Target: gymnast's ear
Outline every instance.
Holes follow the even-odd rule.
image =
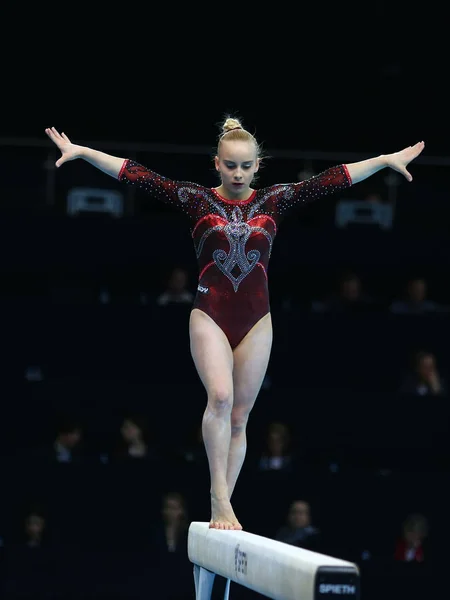
[[[218,172],[219,170],[219,157],[216,155],[214,159],[215,167]]]

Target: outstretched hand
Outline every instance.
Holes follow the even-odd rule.
[[[412,180],[412,176],[406,168],[408,164],[416,158],[423,150],[425,145],[423,141],[421,141],[400,151],[387,156],[389,167],[403,175],[410,183]]]
[[[81,147],[79,145],[73,144],[71,142],[64,132],[60,134],[54,127],[45,129],[45,132],[52,141],[54,142],[61,152],[61,156],[55,163],[56,167],[60,167],[64,163],[68,161],[74,160],[80,156],[80,151]]]

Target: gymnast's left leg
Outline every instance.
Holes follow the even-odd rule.
[[[244,461],[247,447],[246,432],[246,427],[250,412],[258,395],[268,367],[273,339],[271,315],[268,313],[258,321],[240,343],[233,351],[233,358],[234,362],[233,369],[233,403],[231,413],[231,435],[227,466],[227,484],[230,499],[233,492]]]

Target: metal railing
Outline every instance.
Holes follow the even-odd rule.
[[[77,144],[107,151],[118,150],[124,150],[134,153],[146,152],[151,153],[196,155],[204,155],[211,156],[214,151],[214,146],[196,145],[187,145],[171,143],[151,143],[119,141],[91,140],[76,140]],[[346,162],[362,160],[369,157],[369,153],[344,151],[339,152],[280,148],[269,148],[266,152],[271,158],[295,160],[317,160]],[[43,136],[42,138],[0,137],[0,147],[53,148],[55,146]],[[431,156],[426,154],[415,159],[417,164],[432,166],[450,166],[450,156]]]

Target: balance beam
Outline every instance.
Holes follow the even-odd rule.
[[[303,549],[244,531],[210,529],[208,522],[191,522],[188,533],[188,558],[194,566],[194,577],[196,600],[210,600],[214,581],[216,574],[226,578],[225,600],[229,598],[230,580],[274,600],[336,600],[337,595],[344,600],[360,600],[360,573],[357,565],[347,561]]]

